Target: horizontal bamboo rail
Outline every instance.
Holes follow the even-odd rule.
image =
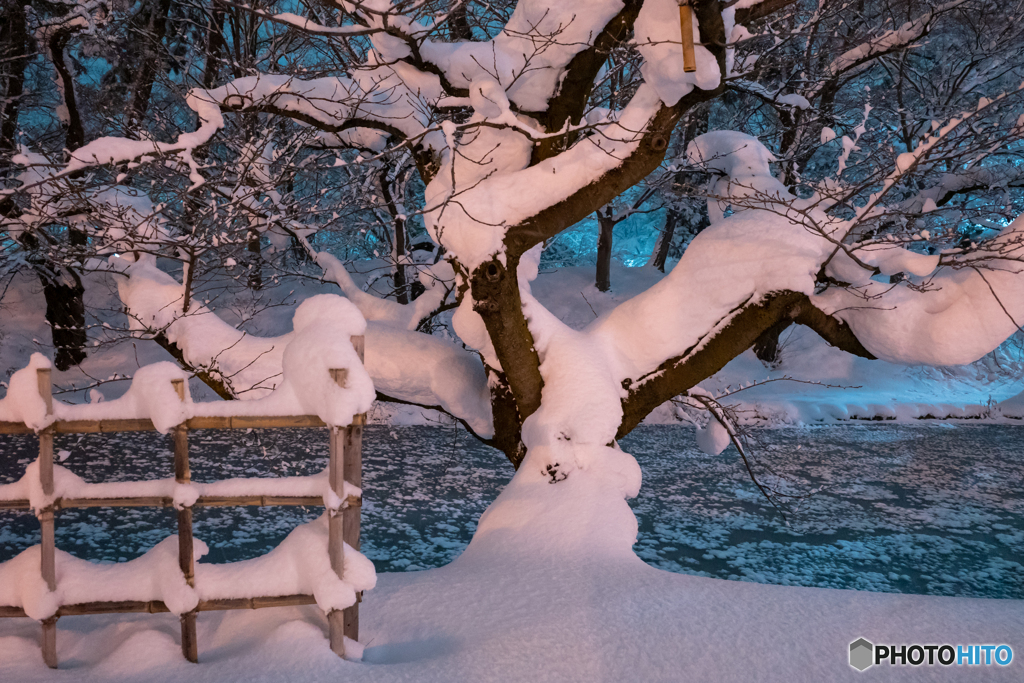
[[[56,617],[123,613],[170,613],[164,601],[153,601],[131,601],[93,602],[63,605],[58,609]],[[284,596],[203,600],[199,602],[196,611],[200,612],[213,611],[223,611],[241,609],[258,609],[272,607],[311,605],[317,603],[313,595],[290,595]],[[28,616],[21,607],[0,606],[0,618],[24,618]]]
[[[200,496],[192,507],[233,507],[307,506],[314,507],[324,505],[323,496]],[[53,505],[54,510],[81,508],[126,507],[148,507],[169,508],[174,507],[173,497],[127,497],[125,498],[58,498]],[[30,501],[23,499],[0,500],[0,510],[26,510],[31,508]],[[345,502],[347,507],[361,507],[361,498],[356,496],[347,496]]]
[[[185,422],[185,427],[190,431],[207,429],[302,428],[327,427],[316,415],[297,416],[203,416],[191,418]],[[56,420],[50,427],[54,433],[63,434],[107,433],[143,431],[155,431],[155,426],[150,419],[115,419],[110,420]],[[35,434],[34,430],[19,422],[0,422],[0,434]]]

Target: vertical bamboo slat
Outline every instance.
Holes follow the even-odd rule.
[[[681,0],[679,8],[682,45],[684,65],[684,72],[696,72],[696,67],[695,52],[693,36],[693,22],[692,9],[688,0]]]
[[[41,563],[41,575],[50,592],[56,590],[55,557],[55,543],[54,510],[52,506],[48,506],[39,512],[39,519],[41,527],[41,543],[40,547]],[[54,494],[53,448],[53,429],[48,427],[39,433],[39,475],[43,494],[49,496]],[[57,616],[42,621],[41,647],[43,660],[48,667],[56,669],[58,665],[56,650],[56,630]],[[47,416],[53,415],[51,368],[37,369],[38,390],[45,404]]]
[[[361,472],[362,468],[361,451],[365,415],[356,415],[352,424],[345,429],[345,439],[344,448],[345,454],[343,479],[351,485],[361,488],[362,484]],[[343,521],[343,536],[345,543],[356,550],[360,550],[361,507],[352,507],[346,511]],[[344,635],[354,641],[358,641],[359,620],[359,601],[344,610]],[[351,341],[361,363],[365,361],[365,338],[361,336],[354,336]],[[361,594],[356,597],[361,599]]]
[[[337,499],[344,499],[345,441],[343,433],[336,427],[331,427],[330,431],[328,476],[330,487]],[[345,509],[329,510],[328,553],[332,569],[340,579],[344,575],[344,529]],[[328,613],[330,647],[333,652],[342,658],[345,654],[344,637],[344,612],[336,610]],[[338,386],[344,388],[347,382],[347,369],[330,369],[331,377]]]
[[[192,512],[191,507],[185,507],[177,511],[179,551],[179,565],[188,585],[194,587],[195,581]],[[173,436],[175,481],[179,484],[190,484],[190,473],[187,425],[183,423],[174,428]],[[196,631],[196,612],[192,611],[181,615],[181,643],[183,656],[189,661],[194,663],[198,662],[198,647]],[[183,379],[174,379],[172,384],[180,401],[184,402],[186,388]]]

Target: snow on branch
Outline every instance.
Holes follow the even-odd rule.
[[[365,334],[367,379],[355,413],[367,411],[374,396],[373,386],[383,394],[417,405],[438,406],[463,421],[484,439],[493,435],[487,381],[478,357],[452,342],[408,329],[422,307],[385,302],[365,293],[356,299],[374,320],[366,324],[354,303],[331,294],[314,297],[301,304],[294,315],[294,332],[278,337],[259,337],[235,329],[206,307],[194,304],[187,313],[182,313],[182,285],[146,259],[130,266],[118,285],[135,333],[149,338],[161,333],[180,350],[184,361],[223,380],[237,397],[246,399],[248,414],[294,414],[296,405],[306,406],[301,412],[320,415],[325,422],[338,425],[349,407],[331,408],[320,395],[335,391],[326,385],[328,356],[318,351],[320,340],[346,340],[354,334]],[[320,259],[339,280],[352,284],[342,265],[325,253]],[[240,409],[235,401],[203,408],[211,414],[230,414]],[[344,321],[357,319],[361,324],[354,328]],[[436,299],[424,294],[425,305]],[[106,403],[99,403],[94,410],[105,410]]]
[[[905,23],[899,28],[886,31],[846,51],[831,61],[830,68],[831,73],[847,75],[854,69],[870,62],[879,56],[911,47],[931,30],[935,20],[940,16],[964,5],[968,0],[951,0]]]

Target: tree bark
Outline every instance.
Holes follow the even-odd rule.
[[[449,30],[452,40],[467,41],[472,39],[472,31],[468,19],[467,11],[468,1],[452,0],[451,4],[459,3],[455,7],[451,9],[447,21]]]
[[[85,347],[87,342],[85,325],[84,290],[80,277],[71,268],[61,269],[63,273],[41,266],[37,271],[43,286],[43,291],[46,304],[46,319],[50,325],[55,353],[54,363],[57,369],[63,371],[81,363],[86,357]]]
[[[402,216],[395,198],[392,193],[392,186],[388,178],[391,169],[386,164],[379,179],[382,195],[393,224],[393,249],[396,262],[393,282],[396,295],[396,301],[401,304],[408,304],[410,299],[405,267],[403,261],[407,251],[407,241],[405,220]]]
[[[792,322],[791,320],[782,320],[763,332],[753,344],[753,350],[758,359],[767,365],[774,365],[780,360],[779,355],[779,342],[781,333],[788,329]]]
[[[871,359],[875,358],[857,339],[845,322],[824,313],[812,305],[806,294],[790,291],[769,293],[756,303],[748,300],[729,313],[730,322],[713,336],[700,339],[695,345],[678,356],[665,361],[653,372],[641,378],[624,380],[623,386],[629,391],[623,402],[623,418],[616,437],[626,436],[652,410],[666,401],[685,392],[719,371],[731,360],[749,348],[767,330],[782,321],[794,322],[808,326],[829,343],[849,353]]]
[[[28,63],[26,20],[23,2],[13,0],[5,3],[3,24],[6,37],[2,56],[7,72],[5,100],[0,127],[0,152],[14,150],[21,100],[24,92],[25,70]]]
[[[73,32],[69,29],[59,29],[51,36],[48,46],[53,63],[61,83],[65,107],[67,111],[68,120],[65,125],[66,140],[65,145],[68,151],[74,151],[84,144],[84,129],[77,103],[74,84],[74,80],[65,60],[64,51]]]
[[[470,279],[470,284],[475,310],[482,317],[516,405],[520,424],[540,406],[543,382],[539,369],[539,357],[523,313],[516,270],[519,262],[519,255],[506,254],[507,266],[496,259],[484,263],[475,270]]]
[[[671,244],[674,237],[674,232],[680,218],[679,212],[674,209],[669,209],[666,214],[665,223],[660,235],[652,261],[652,266],[664,274],[667,258]]]
[[[150,10],[148,25],[141,38],[146,43],[132,96],[128,111],[128,131],[134,131],[141,125],[147,112],[157,71],[161,58],[162,45],[166,34],[168,16],[172,0],[154,0]]]
[[[597,248],[596,286],[599,291],[606,292],[610,290],[610,271],[613,241],[614,219],[610,216],[611,210],[607,208],[604,214],[600,211],[596,212],[599,228]]]

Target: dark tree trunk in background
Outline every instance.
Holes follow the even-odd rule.
[[[55,354],[54,363],[57,369],[63,371],[84,361],[86,357],[85,347],[87,342],[85,324],[84,289],[80,277],[70,268],[56,272],[40,269],[39,273],[46,302],[46,319],[50,323]]]
[[[261,236],[259,232],[255,230],[250,230],[248,234],[247,245],[249,270],[247,280],[249,288],[256,291],[261,290],[263,285],[262,272],[261,246],[260,241]]]
[[[596,286],[599,291],[606,292],[610,290],[610,271],[613,241],[613,231],[616,221],[610,216],[611,210],[607,209],[603,215],[601,211],[596,212],[599,226],[599,232],[597,248]]]
[[[46,253],[48,242],[26,232],[19,240],[29,253],[28,260],[39,278],[46,304],[45,317],[50,327],[55,354],[54,363],[58,370],[66,370],[85,361],[87,342],[83,283],[80,276],[69,262],[53,263]],[[76,96],[74,79],[65,57],[65,49],[77,29],[59,29],[51,35],[47,46],[62,87],[68,118],[65,127],[65,148],[71,153],[85,143],[85,134]],[[18,33],[22,33],[20,55],[25,53],[25,15],[12,10],[8,2],[7,16],[12,19],[10,41],[12,51],[17,50]],[[16,98],[6,103],[3,126],[4,143],[10,142],[12,147],[17,124],[18,103]],[[12,87],[19,97],[24,86],[24,70],[23,59],[16,59],[10,68],[12,77],[8,82],[8,96],[12,94]],[[88,240],[86,234],[68,226],[64,234],[73,253],[77,247],[86,247]],[[16,206],[5,207],[4,214],[13,216],[20,213]]]
[[[472,31],[467,16],[467,8],[468,2],[460,2],[457,6],[450,10],[449,16],[447,21],[449,30],[453,40],[472,40]]]
[[[390,169],[386,165],[379,181],[383,198],[394,227],[393,236],[394,253],[396,258],[395,269],[393,280],[397,303],[408,304],[410,300],[409,291],[405,268],[403,261],[408,251],[405,221],[399,209],[399,205],[392,191],[395,187],[400,187],[397,176],[394,182],[389,179]]]
[[[32,233],[26,232],[19,238],[21,243],[28,253],[28,261],[40,279],[46,304],[45,317],[51,328],[52,340],[55,351],[54,363],[57,369],[63,371],[82,362],[86,357],[85,349],[87,341],[85,321],[84,288],[79,275],[71,268],[57,266],[48,262],[45,256],[45,243]],[[69,239],[74,247],[85,245],[86,238],[80,231],[69,232]],[[12,205],[14,212],[8,215],[15,216],[20,213],[16,206]]]
[[[653,257],[652,264],[656,269],[663,273],[665,272],[665,266],[667,258],[674,235],[675,229],[679,222],[680,218],[679,212],[674,209],[669,209],[667,212],[664,226],[659,237],[658,243]]]
[[[64,101],[68,118],[65,131],[65,146],[68,151],[73,151],[84,145],[85,135],[80,113],[78,109],[73,77],[65,59],[64,50],[73,34],[71,30],[62,29],[55,32],[49,42],[49,48],[55,69],[63,85]]]
[[[223,33],[223,27],[225,16],[224,11],[219,2],[214,2],[208,33],[206,52],[206,63],[204,68],[203,87],[210,90],[216,82],[219,74],[221,59],[221,52],[226,44]]]
[[[395,268],[394,285],[396,292],[396,299],[398,303],[405,304],[409,304],[409,291],[406,276],[405,266],[402,262],[406,254],[406,240],[404,220],[396,218],[394,222],[395,230],[395,253],[397,258],[397,262]]]
[[[140,126],[145,117],[150,101],[157,70],[160,64],[162,47],[167,29],[167,21],[171,4],[171,0],[151,0],[147,12],[147,25],[141,38],[146,46],[142,54],[141,62],[138,66],[138,74],[135,80],[131,101],[128,108],[128,131],[134,131]]]
[[[0,28],[3,35],[3,51],[0,55],[0,66],[6,78],[5,99],[0,126],[0,151],[6,151],[15,149],[15,137],[17,129],[19,109],[24,90],[24,74],[28,61],[27,46],[26,18],[23,3],[16,0],[8,0],[4,6]]]

